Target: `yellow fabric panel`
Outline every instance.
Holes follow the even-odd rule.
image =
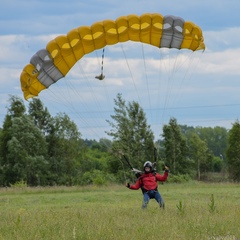
[[[193,37],[193,41],[190,47],[193,51],[198,50],[205,49],[205,44],[203,43],[204,39],[202,35],[202,31],[199,27],[195,25],[195,26],[192,32]]]
[[[197,49],[195,50],[205,50],[206,47],[204,42],[204,38],[202,36],[202,40],[199,45]]]
[[[152,24],[151,37],[150,44],[157,47],[160,47],[160,43],[162,34],[163,26],[163,16],[160,14],[153,14],[152,17]]]
[[[120,18],[116,19],[116,23],[118,36],[118,41],[121,42],[125,42],[129,40],[128,31],[128,22],[127,17],[123,16],[125,17],[118,17]]]
[[[151,35],[150,35],[152,28],[152,15],[150,14],[144,14],[140,16],[140,41],[144,43],[150,44],[151,40]]]
[[[29,64],[25,66],[21,74],[20,79],[21,84],[21,88],[24,94],[24,98],[27,99],[31,98],[35,96],[38,96],[39,92],[40,92],[44,89],[46,89],[46,87],[38,81],[37,76],[38,76],[38,72],[35,67],[31,64]]]
[[[78,30],[80,35],[81,41],[82,39],[82,44],[84,51],[85,54],[89,53],[95,50],[95,49],[92,33],[91,28],[87,26],[81,26],[83,27],[79,27]]]
[[[112,20],[106,20],[102,22],[104,23],[103,24],[105,33],[105,40],[107,45],[111,45],[115,44],[119,42],[118,38],[118,34],[117,29],[116,22]]]
[[[72,30],[67,34],[69,41],[71,47],[72,47],[74,55],[75,55],[75,58],[77,61],[84,56],[84,51],[78,30],[79,29],[74,29]]]
[[[181,45],[181,48],[189,48],[191,45],[192,41],[192,37],[191,33],[193,28],[193,26],[192,22],[185,22],[183,28],[183,33],[184,37],[183,41]]]
[[[61,38],[61,36],[60,36],[52,40],[47,44],[46,49],[48,50],[52,57],[54,61],[54,64],[64,76],[66,75],[69,70],[69,66],[68,65],[61,54],[61,50],[57,42],[57,38]]]
[[[69,38],[68,40],[67,36],[60,36],[55,39],[59,47],[60,51],[60,53],[62,57],[66,63],[67,64],[66,71],[68,72],[73,66],[76,62],[77,61],[74,56],[73,51],[70,45]]]
[[[129,25],[128,30],[129,40],[134,41],[138,41],[139,43],[140,39],[140,28],[141,30],[140,20],[139,16],[135,15],[130,15],[127,17],[128,23],[128,27]]]
[[[91,27],[92,34],[94,42],[95,48],[96,49],[100,49],[104,47],[105,45],[106,47],[105,35],[104,26],[103,28],[103,24],[102,22],[98,22],[94,24]]]
[[[183,33],[184,37],[183,41],[181,45],[181,48],[186,48],[194,51],[197,50],[204,50],[205,48],[204,40],[203,38],[201,29],[193,23],[188,21],[184,23],[184,27]]]

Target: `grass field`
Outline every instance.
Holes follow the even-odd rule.
[[[181,239],[185,240],[206,239],[240,239],[240,185],[234,184],[211,184],[192,182],[183,184],[169,184],[159,185],[159,189],[165,201],[165,210],[159,209],[155,200],[151,200],[146,210],[141,210],[142,196],[141,191],[131,191],[123,186],[89,187],[73,187],[25,188],[0,188],[0,239],[9,240],[25,240],[78,239],[90,240],[107,239],[117,240],[160,239],[168,240]]]

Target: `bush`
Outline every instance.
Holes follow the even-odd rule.
[[[180,175],[172,175],[168,178],[168,182],[171,183],[183,183],[187,182],[191,180],[191,177],[187,174],[182,175],[184,174],[178,174]]]
[[[87,185],[92,184],[93,180],[92,182],[92,173],[90,172],[85,172],[80,180],[80,185]]]
[[[103,185],[107,184],[107,178],[108,174],[107,176],[103,171],[97,170],[92,170],[94,171],[86,172],[84,173],[80,180],[80,184],[83,185],[95,184],[96,185]]]
[[[27,185],[26,181],[20,180],[22,181],[18,181],[13,184],[10,184],[10,187],[15,188],[23,188],[27,187]]]
[[[94,178],[93,179],[93,184],[100,186],[105,185],[106,184],[106,180],[105,177],[99,174]]]

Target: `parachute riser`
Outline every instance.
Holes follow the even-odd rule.
[[[133,168],[128,159],[124,154],[123,157],[127,163],[130,168],[132,172],[134,172],[136,177],[138,178],[141,174],[142,172],[140,170]]]

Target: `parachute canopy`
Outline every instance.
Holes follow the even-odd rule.
[[[38,95],[41,91],[65,76],[78,60],[82,58],[86,54],[90,53],[107,45],[112,45],[120,42],[133,41],[145,43],[161,48],[165,48],[188,49],[193,51],[205,49],[204,39],[200,27],[191,22],[182,20],[182,18],[169,15],[163,16],[157,13],[147,13],[140,16],[134,15],[122,16],[115,20],[106,20],[97,22],[90,26],[81,26],[72,30],[66,35],[61,35],[52,40],[47,44],[46,49],[41,49],[31,58],[30,63],[25,66],[20,77],[21,86],[25,100]]]

